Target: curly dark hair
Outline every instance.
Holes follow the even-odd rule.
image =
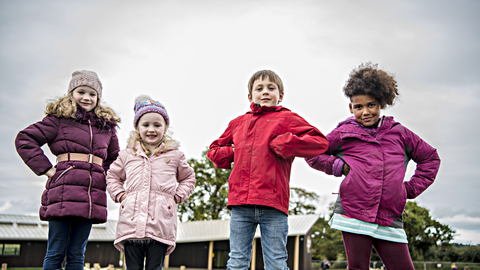
[[[385,71],[378,68],[378,64],[373,64],[370,62],[360,64],[360,65],[352,70],[348,79],[343,89],[345,96],[351,99],[354,95],[369,95],[378,100],[381,109],[384,109],[387,105],[392,106],[399,93],[397,83],[393,75]]]

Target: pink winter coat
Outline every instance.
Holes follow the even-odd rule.
[[[154,155],[147,157],[141,148],[140,143],[136,142],[135,149],[128,147],[120,152],[116,161],[111,165],[107,175],[107,190],[114,202],[119,202],[120,197],[126,192],[127,198],[121,203],[114,246],[123,253],[123,241],[130,239],[143,239],[148,238],[169,245],[166,255],[174,251],[177,231],[177,211],[175,199],[180,203],[184,202],[189,197],[193,190],[196,182],[194,170],[188,164],[182,152],[177,149],[168,149],[167,153],[162,153],[158,156]],[[164,150],[165,144],[160,145],[160,151]]]

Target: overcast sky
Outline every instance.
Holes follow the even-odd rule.
[[[480,1],[354,1],[219,0],[203,1],[92,1],[1,0],[0,5],[0,92],[1,98],[0,121],[3,125],[0,142],[0,213],[21,214],[37,214],[46,177],[37,177],[24,164],[15,151],[14,139],[18,131],[43,118],[46,102],[65,94],[73,71],[85,69],[97,72],[103,84],[103,102],[114,109],[122,119],[118,133],[122,149],[132,128],[134,98],[140,94],[148,94],[165,105],[171,119],[171,128],[187,158],[200,158],[202,151],[225,130],[229,121],[249,110],[246,84],[251,75],[261,69],[273,69],[284,81],[285,93],[282,105],[299,114],[326,134],[349,115],[348,100],[342,95],[342,88],[352,68],[370,60],[397,76],[401,97],[394,107],[383,111],[412,130],[437,149],[442,160],[440,171],[434,184],[416,200],[419,205],[428,208],[432,217],[457,229],[456,242],[480,244],[480,174],[478,110],[473,110],[480,100],[480,28]],[[291,186],[304,188],[320,195],[317,213],[328,214],[328,203],[333,202],[341,179],[310,169],[302,159],[296,159],[292,171]],[[118,207],[109,200],[109,219],[116,219]],[[416,165],[411,161],[408,171],[410,176]]]

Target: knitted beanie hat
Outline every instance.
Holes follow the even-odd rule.
[[[67,93],[69,93],[79,86],[86,86],[90,87],[96,91],[99,98],[100,99],[101,99],[102,93],[102,84],[99,79],[97,74],[96,73],[92,71],[83,70],[81,71],[77,71],[73,72],[71,81],[70,82]]]
[[[133,121],[135,129],[137,127],[137,123],[141,116],[145,114],[150,112],[154,112],[158,113],[164,117],[167,127],[169,124],[169,117],[167,112],[165,108],[160,102],[152,100],[151,96],[145,95],[140,95],[135,99],[134,114],[135,112],[134,123]]]

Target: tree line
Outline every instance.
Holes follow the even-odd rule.
[[[480,245],[465,245],[451,243],[456,232],[449,225],[443,224],[431,217],[429,210],[412,201],[407,201],[404,217],[404,228],[406,232],[411,256],[413,261],[445,261],[480,262]],[[208,150],[203,151],[201,159],[191,159],[187,161],[195,171],[197,183],[195,188],[189,199],[178,207],[179,217],[182,222],[187,221],[224,219],[229,218],[229,212],[226,207],[228,198],[228,180],[231,170],[219,169],[215,168],[212,162],[205,156]],[[312,229],[312,259],[321,260],[325,258],[331,261],[342,260],[346,259],[341,232],[330,228],[328,221],[333,213],[333,201],[330,205],[329,217],[319,218]],[[291,187],[289,215],[297,215],[314,214],[319,195],[301,188]],[[380,261],[378,255],[372,249],[372,261]]]

